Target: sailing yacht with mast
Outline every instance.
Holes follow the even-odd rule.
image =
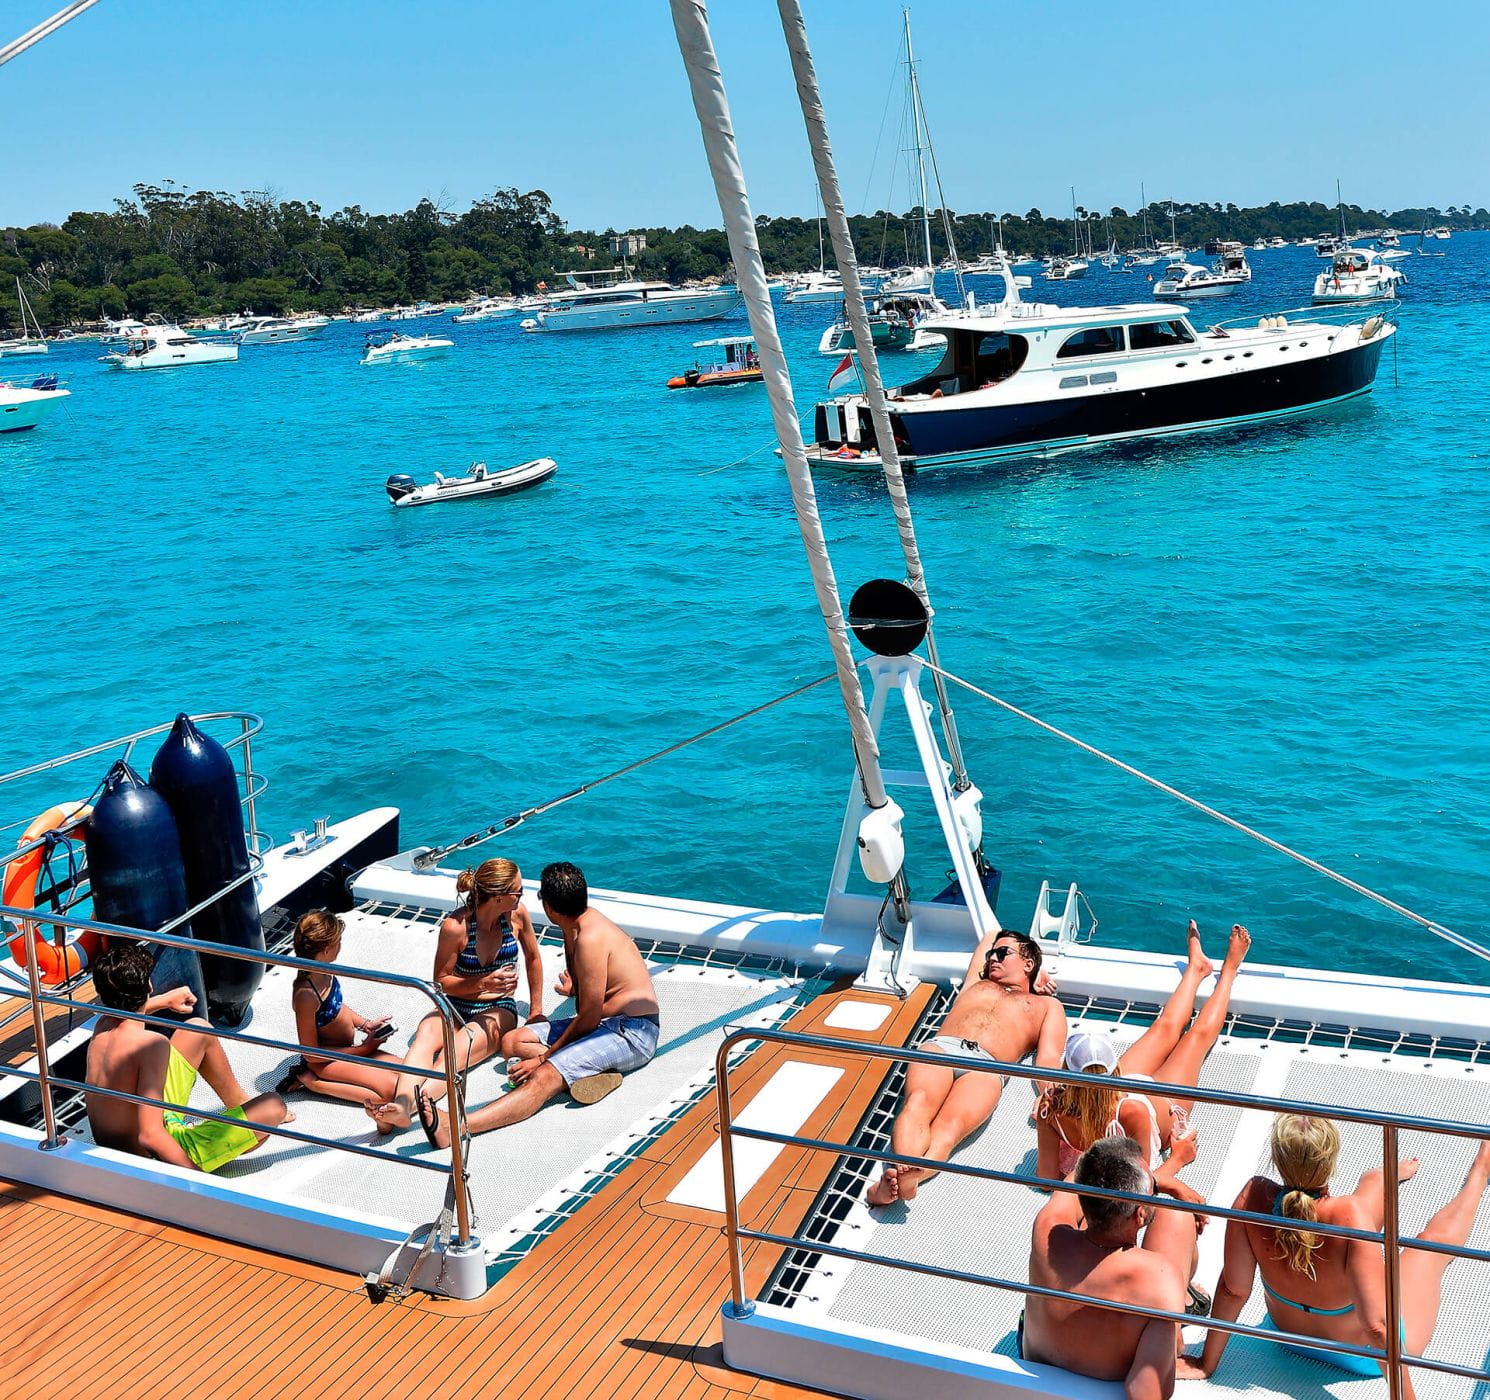
[[[38,355],[48,353],[48,345],[18,277],[15,282],[21,316],[20,337],[0,341],[0,356]]]
[[[932,253],[926,159],[931,146],[913,48],[909,8],[902,9],[907,76],[907,95],[920,214],[922,262],[917,266],[895,270],[883,286],[886,293],[915,292],[933,295],[936,269]],[[949,249],[950,255],[955,259],[955,249]]]

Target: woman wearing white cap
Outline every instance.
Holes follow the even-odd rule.
[[[1227,953],[1213,992],[1191,1024],[1197,991],[1215,967],[1204,953],[1195,921],[1188,928],[1188,960],[1179,985],[1151,1027],[1119,1057],[1112,1039],[1102,1030],[1078,1029],[1066,1039],[1064,1068],[1094,1077],[1092,1085],[1053,1085],[1041,1098],[1037,1113],[1037,1176],[1068,1178],[1082,1152],[1100,1137],[1127,1135],[1141,1144],[1146,1164],[1153,1169],[1177,1132],[1185,1132],[1193,1101],[1162,1095],[1123,1094],[1101,1081],[1110,1075],[1188,1085],[1197,1085],[1201,1069],[1225,1022],[1233,983],[1251,941],[1244,926],[1233,925]]]

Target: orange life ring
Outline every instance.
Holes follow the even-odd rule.
[[[100,949],[100,936],[87,930],[61,945],[41,940],[39,923],[32,923],[36,938],[39,979],[47,986],[59,985],[85,969]],[[35,890],[47,852],[47,847],[40,847],[6,864],[3,884],[0,888],[0,903],[13,907],[34,908]],[[54,806],[36,817],[23,833],[17,845],[26,845],[48,832],[87,816],[92,810],[80,801]],[[25,923],[20,923],[16,935],[7,943],[10,952],[19,967],[26,967]]]

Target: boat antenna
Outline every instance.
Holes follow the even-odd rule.
[[[889,420],[884,387],[858,273],[856,254],[834,162],[814,65],[799,0],[777,0],[808,136],[832,244],[843,279],[845,309],[858,351],[859,364],[886,483],[891,498],[907,574],[907,582],[925,606],[928,619],[925,643],[928,657],[934,660],[937,650],[931,618],[933,614],[900,459]],[[962,751],[949,694],[941,676],[933,670],[933,682],[956,790],[965,792],[971,785]],[[1012,272],[1003,274],[1012,284]]]
[[[91,7],[98,0],[73,0],[60,10],[11,42],[0,47],[0,67],[5,64]]]
[[[792,386],[774,315],[754,219],[740,164],[728,103],[703,0],[670,0],[670,9],[741,290],[757,346],[777,436],[822,618],[827,632],[865,801],[871,809],[882,809],[889,801],[879,763],[879,751],[861,688],[805,452]],[[857,287],[857,275],[850,263],[844,285]],[[905,902],[903,894],[897,893],[897,906]]]

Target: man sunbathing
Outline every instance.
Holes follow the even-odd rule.
[[[913,1063],[908,1068],[904,1101],[892,1129],[891,1146],[896,1153],[945,1160],[968,1135],[988,1121],[999,1102],[1004,1080],[997,1072],[976,1068],[989,1061],[1016,1062],[1034,1052],[1037,1066],[1060,1067],[1067,1031],[1064,1010],[1055,998],[1032,991],[1041,975],[1041,952],[1037,944],[1021,934],[1004,931],[987,936],[974,951],[961,989],[938,1034],[927,1041],[923,1048],[962,1059],[968,1068]],[[936,1173],[926,1168],[890,1165],[868,1192],[867,1201],[877,1206],[914,1198],[921,1183]]]
[[[509,1070],[514,1090],[467,1113],[466,1123],[472,1133],[486,1132],[523,1121],[565,1089],[580,1104],[593,1104],[619,1086],[623,1075],[648,1063],[656,1053],[660,1031],[658,1002],[645,961],[632,939],[607,917],[589,906],[587,881],[579,868],[565,861],[544,868],[537,893],[547,918],[563,932],[566,969],[555,986],[560,995],[575,997],[574,1016],[556,1021],[541,1020],[517,1028],[503,1038],[502,1052],[516,1061]],[[448,1147],[451,1133],[437,1102],[420,1087],[415,1093],[420,1122],[434,1146]]]
[[[208,1024],[196,1017],[168,1036],[140,1022],[104,1015],[89,1044],[85,1074],[88,1084],[167,1102],[185,1111],[198,1074],[205,1078],[236,1124],[211,1120],[187,1121],[190,1114],[95,1094],[85,1096],[89,1121],[96,1144],[211,1173],[263,1143],[267,1136],[258,1126],[276,1126],[290,1119],[281,1095],[269,1092],[252,1098],[235,1077],[219,1038],[196,1029]],[[107,1008],[152,1015],[189,1013],[196,1000],[185,987],[151,998],[152,955],[140,943],[115,938],[92,966],[93,981],[100,1003]]]
[[[1035,1217],[1028,1274],[1032,1285],[1178,1313],[1187,1309],[1187,1284],[1196,1263],[1196,1216],[1177,1210],[1060,1191]],[[1128,1400],[1166,1400],[1174,1391],[1178,1330],[1176,1324],[1058,1298],[1029,1295],[1020,1325],[1021,1358],[1050,1364],[1094,1379],[1123,1382]],[[1138,1194],[1177,1193],[1174,1173],[1194,1159],[1197,1142],[1193,1132],[1175,1138],[1169,1159],[1151,1173],[1144,1164],[1141,1144],[1126,1136],[1101,1138],[1083,1153],[1072,1174],[1075,1184]]]

